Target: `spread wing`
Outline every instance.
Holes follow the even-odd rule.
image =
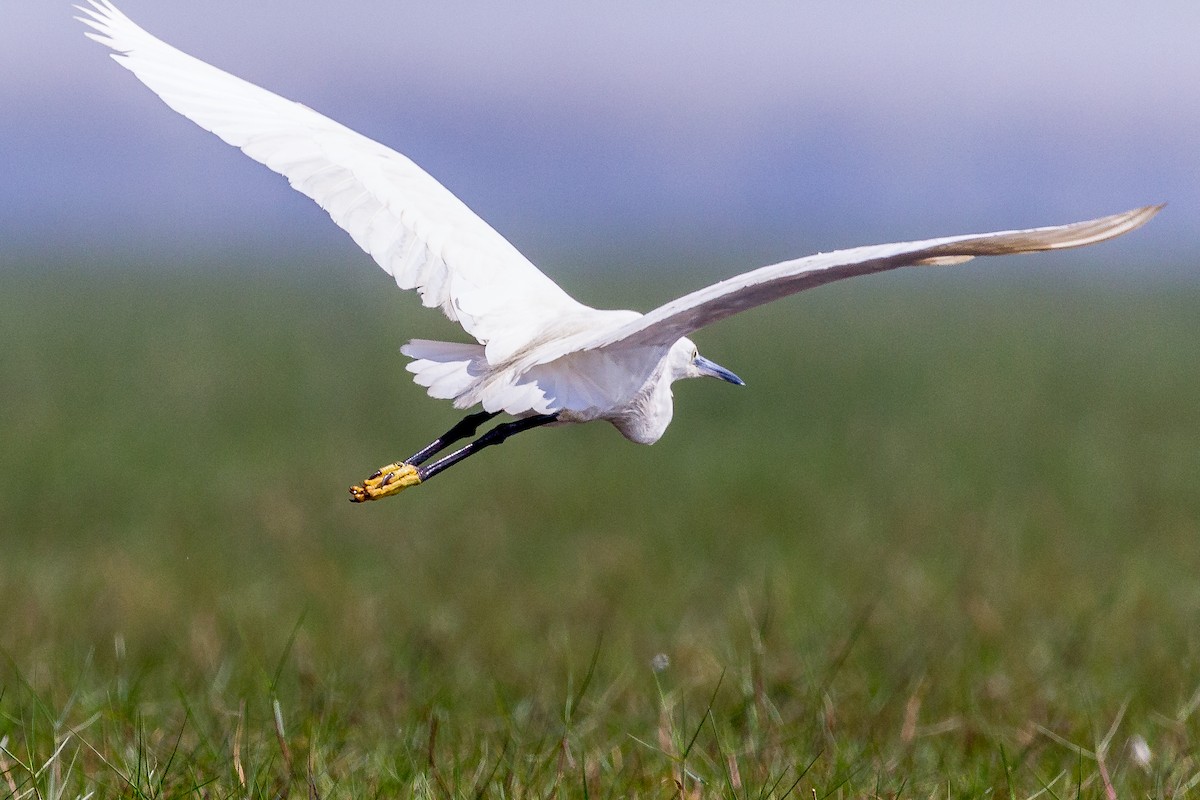
[[[94,30],[86,35],[116,51],[112,57],[155,92],[170,107],[289,180],[293,187],[317,202],[404,289],[417,289],[425,306],[438,307],[487,348],[489,360],[497,364],[527,342],[548,319],[584,308],[538,269],[456,197],[406,157],[307,108],[240,79],[177,50],[140,28],[107,0],[92,0],[79,19]]]
[[[733,315],[780,298],[838,280],[909,266],[958,264],[977,256],[1001,255],[1069,248],[1092,244],[1124,234],[1143,225],[1164,206],[1158,204],[1075,224],[983,234],[963,235],[919,241],[868,246],[813,255],[768,266],[738,275],[684,296],[655,309],[641,317],[598,336],[579,348],[666,346],[703,327]]]

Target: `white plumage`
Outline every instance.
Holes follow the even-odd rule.
[[[961,263],[975,256],[1009,254],[1083,246],[1120,235],[1146,223],[1162,206],[1149,206],[1095,220],[1068,225],[871,246],[814,255],[753,270],[699,290],[646,313],[595,309],[574,300],[456,197],[406,157],[315,112],[193,58],[148,34],[106,0],[90,0],[80,19],[93,29],[86,35],[115,50],[114,57],[175,110],[286,178],[294,188],[316,201],[404,289],[415,289],[426,306],[439,308],[477,341],[478,345],[414,340],[402,348],[415,379],[432,397],[517,416],[554,415],[557,423],[607,419],[634,442],[651,443],[660,437],[672,418],[671,383],[680,378],[708,375],[740,383],[736,376],[700,357],[687,336],[699,328],[761,304],[832,281],[907,266]]]

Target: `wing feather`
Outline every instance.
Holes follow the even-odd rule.
[[[728,279],[683,296],[617,328],[601,334],[579,347],[586,350],[607,347],[667,346],[701,328],[745,310],[837,280],[909,266],[959,264],[974,257],[1022,253],[1077,247],[1103,241],[1139,228],[1164,207],[1156,204],[1093,220],[1066,225],[991,233],[954,236],[920,241],[875,245],[818,254],[763,267]]]
[[[539,270],[454,195],[406,157],[307,108],[240,79],[177,50],[143,30],[107,0],[90,0],[79,19],[93,29],[86,35],[116,51],[112,56],[175,110],[289,180],[292,186],[318,203],[404,289],[417,289],[424,305],[441,309],[488,349],[488,359],[496,363],[512,355],[553,318],[585,308]]]

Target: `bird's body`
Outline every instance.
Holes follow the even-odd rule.
[[[434,398],[452,400],[457,408],[483,407],[416,455],[385,468],[352,491],[352,500],[374,499],[397,492],[514,433],[537,426],[607,420],[633,442],[650,444],[662,437],[673,416],[672,382],[705,375],[741,385],[738,376],[700,356],[688,336],[694,331],[739,312],[831,281],[908,266],[957,264],[975,257],[1074,247],[1105,240],[1140,227],[1161,208],[1152,206],[1076,224],[861,247],[791,260],[753,270],[690,293],[649,312],[594,309],[572,298],[445,188],[406,157],[307,108],[201,62],[148,34],[106,0],[90,0],[81,20],[94,30],[87,35],[116,51],[113,57],[180,113],[288,179],[293,187],[316,201],[402,288],[417,290],[425,306],[438,307],[476,341],[468,344],[414,339],[402,348],[415,379]],[[421,464],[451,443],[474,434],[479,425],[502,411],[516,418],[428,467]]]
[[[621,325],[641,316],[633,311],[598,311],[587,319],[594,327],[582,328],[577,319],[565,320],[561,326],[554,326],[502,363],[490,364],[483,346],[414,339],[400,350],[414,360],[408,366],[418,384],[425,386],[432,397],[453,400],[458,408],[480,405],[487,411],[503,411],[517,417],[535,414],[557,414],[559,424],[608,420],[627,438],[642,445],[656,442],[665,431],[673,415],[671,383],[686,376],[697,351],[689,339],[683,337],[670,345],[575,349],[558,356],[558,351],[574,337],[594,335],[597,330],[615,330]]]

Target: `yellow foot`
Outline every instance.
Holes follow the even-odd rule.
[[[421,484],[421,479],[415,466],[401,463],[384,466],[361,484],[350,487],[351,502],[359,503],[382,498],[397,494],[407,488]]]

